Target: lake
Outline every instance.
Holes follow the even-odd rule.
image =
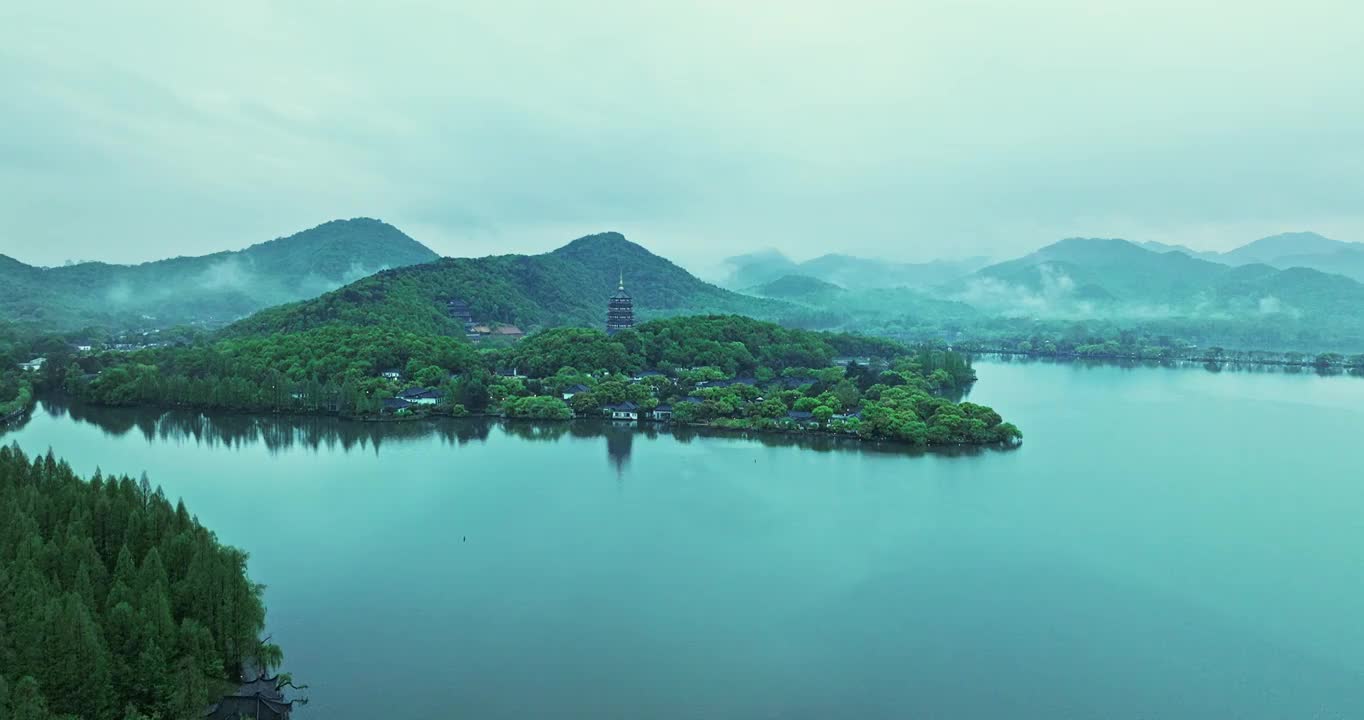
[[[34,454],[51,448],[81,472],[147,473],[226,541],[250,551],[252,577],[268,585],[269,630],[286,651],[286,669],[313,689],[300,718],[918,718],[1291,719],[1364,717],[1364,380],[1352,377],[986,361],[971,399],[995,407],[1026,434],[1021,449],[948,455],[896,452],[844,442],[638,432],[591,423],[542,426],[453,421],[383,425],[72,408],[46,403],[27,424],[0,437]]]

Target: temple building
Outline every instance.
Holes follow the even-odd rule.
[[[609,336],[623,330],[634,327],[633,302],[632,297],[625,291],[622,273],[618,289],[611,297],[608,304],[608,310],[606,331]]]
[[[446,305],[447,314],[452,318],[460,322],[465,326],[466,330],[474,325],[472,310],[468,304],[463,300],[459,298],[453,298],[448,301]]]
[[[280,678],[261,675],[255,680],[241,683],[240,686],[206,709],[204,716],[205,720],[237,720],[248,717],[252,720],[289,720],[295,701],[286,699],[280,687]]]

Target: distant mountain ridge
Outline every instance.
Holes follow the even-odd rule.
[[[1226,252],[1196,251],[1184,246],[1149,241],[1141,244],[1145,248],[1158,252],[1179,252],[1196,258],[1233,266],[1263,264],[1279,269],[1298,267],[1342,275],[1364,283],[1364,243],[1339,241],[1311,232],[1289,232],[1262,238]]]
[[[745,293],[762,297],[803,302],[810,302],[816,300],[832,300],[848,292],[844,287],[805,275],[787,275],[766,283],[747,289]]]
[[[128,266],[91,262],[51,268],[31,266],[0,254],[0,284],[8,289],[0,298],[0,317],[51,331],[66,331],[88,326],[167,325],[196,322],[226,322],[269,306],[311,297],[382,269],[429,262],[438,258],[438,254],[384,222],[367,218],[335,220],[286,237],[259,243],[238,251],[226,251],[198,257],[178,257]]]
[[[607,300],[622,279],[633,299],[637,318],[646,319],[671,315],[715,312],[742,314],[760,318],[776,318],[791,307],[784,303],[741,295],[703,282],[680,267],[613,231],[579,238],[551,252],[538,255],[509,255],[474,258],[445,258],[432,263],[381,272],[310,300],[265,310],[226,329],[227,335],[242,336],[304,331],[328,325],[370,326],[381,325],[415,332],[460,335],[465,328],[445,311],[448,300],[459,299],[468,304],[476,321],[517,324],[525,329],[565,325],[604,326]]]
[[[1070,238],[1053,244],[1021,258],[987,267],[952,288],[954,297],[979,309],[1006,314],[1046,317],[1089,316],[1139,317],[1144,316],[1245,317],[1292,314],[1333,321],[1343,315],[1355,316],[1364,304],[1364,285],[1343,276],[1300,267],[1281,269],[1258,263],[1233,266],[1192,257],[1182,252],[1157,252],[1128,241],[1116,239]]]
[[[740,291],[766,284],[788,276],[806,276],[850,290],[909,287],[924,288],[939,285],[968,274],[988,264],[985,258],[970,258],[962,260],[937,260],[925,263],[900,263],[833,253],[797,263],[774,249],[726,258],[724,263],[728,276],[721,282],[724,286]]]

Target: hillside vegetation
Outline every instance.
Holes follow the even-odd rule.
[[[279,648],[261,643],[265,612],[261,599],[262,587],[247,579],[245,553],[223,545],[180,504],[172,505],[161,491],[127,477],[102,477],[98,472],[87,483],[51,455],[29,459],[16,447],[0,447],[0,715],[27,719],[197,718],[246,667],[273,667],[281,661]]]
[[[30,266],[0,254],[0,318],[48,332],[62,332],[93,326],[115,329],[164,327],[185,323],[224,323],[269,306],[309,298],[382,269],[428,262],[438,257],[434,252],[384,222],[364,218],[332,221],[293,235],[265,242],[240,250],[195,257],[179,257],[132,266],[90,262],[50,268]]]
[[[678,317],[651,321],[609,337],[600,330],[568,327],[544,330],[508,348],[477,351],[460,339],[377,327],[348,328],[329,326],[274,336],[221,339],[210,345],[83,357],[68,368],[64,385],[70,394],[92,403],[363,416],[491,412],[515,418],[564,419],[575,416],[599,417],[610,405],[627,402],[646,410],[675,402],[677,419],[737,429],[829,432],[922,445],[1017,444],[1022,434],[986,406],[954,402],[944,395],[963,392],[976,378],[967,358],[939,348],[911,349],[893,341],[847,334],[815,333],[731,315]],[[396,393],[413,389],[432,389],[439,401],[418,409],[394,402]],[[402,376],[396,380],[380,375],[390,367]]]
[[[382,272],[311,300],[264,311],[227,329],[227,335],[238,337],[304,331],[327,326],[363,327],[380,326],[427,334],[463,335],[464,327],[446,314],[446,301],[458,298],[468,303],[476,321],[516,324],[526,329],[566,325],[599,326],[605,323],[606,301],[623,276],[639,319],[712,312],[738,312],[772,319],[791,308],[779,302],[757,300],[707,284],[671,262],[613,232],[583,237],[553,252],[539,255],[511,255],[476,258],[446,258],[434,263]]]

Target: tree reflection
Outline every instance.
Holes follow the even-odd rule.
[[[564,438],[586,439],[605,438],[608,464],[620,476],[628,467],[637,434],[652,440],[666,435],[685,445],[703,438],[754,442],[771,447],[786,447],[819,452],[852,452],[917,456],[928,454],[957,456],[999,451],[995,448],[973,447],[920,449],[890,442],[872,442],[837,436],[800,433],[789,434],[654,424],[631,424],[592,419],[580,419],[567,422],[516,420],[488,418],[436,419],[390,422],[343,420],[335,417],[214,414],[196,411],[90,406],[52,398],[40,400],[41,410],[51,417],[94,425],[110,436],[125,436],[134,431],[149,442],[173,444],[190,443],[209,447],[246,448],[259,445],[272,454],[299,448],[320,451],[361,451],[379,453],[384,445],[436,438],[452,448],[486,441],[494,431],[529,442],[556,442]]]

